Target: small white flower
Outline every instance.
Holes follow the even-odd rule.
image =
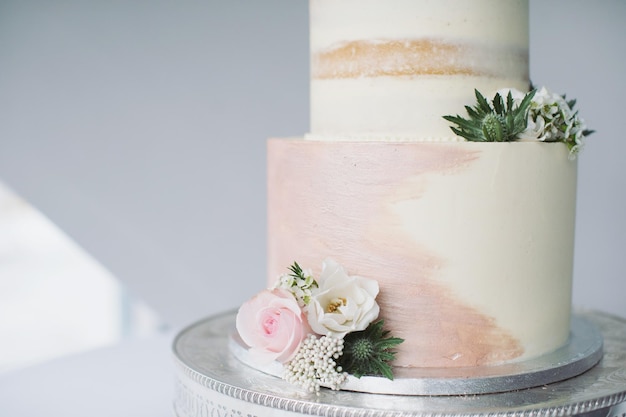
[[[295,277],[292,276],[288,274],[284,274],[279,277],[274,286],[274,288],[281,288],[289,290],[294,285],[295,281]]]
[[[326,259],[323,264],[323,269],[318,283],[320,287],[314,291],[309,303],[306,308],[307,317],[312,330],[321,335],[326,335],[341,339],[349,332],[365,330],[369,324],[377,318],[379,313],[379,307],[375,300],[379,290],[378,281],[356,276],[349,276],[340,265],[331,259]]]
[[[570,148],[570,159],[574,159],[584,144],[583,137],[583,132],[586,128],[585,123],[569,105],[565,98],[542,87],[537,90],[531,101],[527,118],[527,127],[517,138],[524,140],[536,140],[548,142],[554,142],[558,141],[566,143]],[[515,105],[520,105],[525,93],[515,89],[502,89],[497,91],[505,101],[510,91]]]
[[[313,277],[311,270],[301,270],[301,274],[296,275],[292,274],[284,274],[279,277],[275,283],[274,288],[284,289],[292,293],[298,302],[300,307],[304,307],[309,301],[312,294],[312,290],[317,286],[317,283]]]
[[[535,120],[528,116],[527,127],[523,132],[519,134],[519,139],[526,140],[535,140],[544,141],[546,137],[545,130],[545,119],[539,114]]]

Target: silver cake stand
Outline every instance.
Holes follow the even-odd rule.
[[[214,416],[218,417],[279,416],[292,417],[306,415],[354,417],[406,417],[410,416],[433,417],[552,417],[587,415],[602,417],[626,417],[626,320],[598,312],[579,312],[574,316],[571,341],[568,347],[547,359],[525,363],[515,368],[462,378],[456,376],[431,374],[417,378],[411,375],[394,380],[411,388],[400,388],[409,394],[411,389],[418,389],[422,394],[435,393],[439,395],[401,395],[324,390],[318,395],[305,393],[280,378],[245,365],[232,345],[235,312],[227,312],[196,323],[179,333],[173,345],[176,366],[175,415],[179,417]],[[462,394],[458,390],[483,393]],[[558,381],[538,385],[543,380]]]

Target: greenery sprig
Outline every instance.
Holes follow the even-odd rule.
[[[389,331],[383,330],[384,320],[378,320],[368,326],[365,330],[356,332],[348,333],[344,338],[344,342],[343,355],[338,358],[337,363],[345,371],[359,378],[366,375],[373,376],[383,376],[393,381],[393,374],[392,369],[389,363],[395,359],[395,353],[394,348],[405,340],[395,337],[388,337]]]
[[[290,276],[301,279],[305,280],[307,278],[304,273],[303,270],[298,263],[294,261],[294,263],[290,266],[287,268],[291,271]]]
[[[458,115],[454,116],[443,116],[444,119],[457,125],[457,127],[451,126],[453,132],[469,141],[484,142],[502,142],[515,140],[527,127],[527,117],[531,102],[536,90],[533,90],[526,94],[518,106],[514,106],[514,101],[510,91],[507,96],[506,103],[500,94],[496,93],[491,105],[479,91],[475,90],[477,102],[474,107],[465,106],[469,118],[464,118]]]

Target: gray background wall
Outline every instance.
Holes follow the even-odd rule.
[[[265,139],[272,136],[300,135],[308,130],[308,10],[307,1],[281,0],[247,1],[188,0],[172,1],[5,0],[0,3],[0,179],[53,220],[173,326],[181,326],[209,314],[235,307],[265,284]],[[625,316],[626,268],[626,174],[623,170],[626,147],[623,132],[626,61],[626,1],[531,0],[531,76],[534,82],[578,99],[578,108],[589,126],[597,130],[580,157],[574,304]]]

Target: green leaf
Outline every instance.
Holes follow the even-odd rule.
[[[476,89],[475,90],[475,95],[477,99],[477,108],[481,110],[484,114],[488,114],[492,112],[492,110],[488,102],[484,96]]]

